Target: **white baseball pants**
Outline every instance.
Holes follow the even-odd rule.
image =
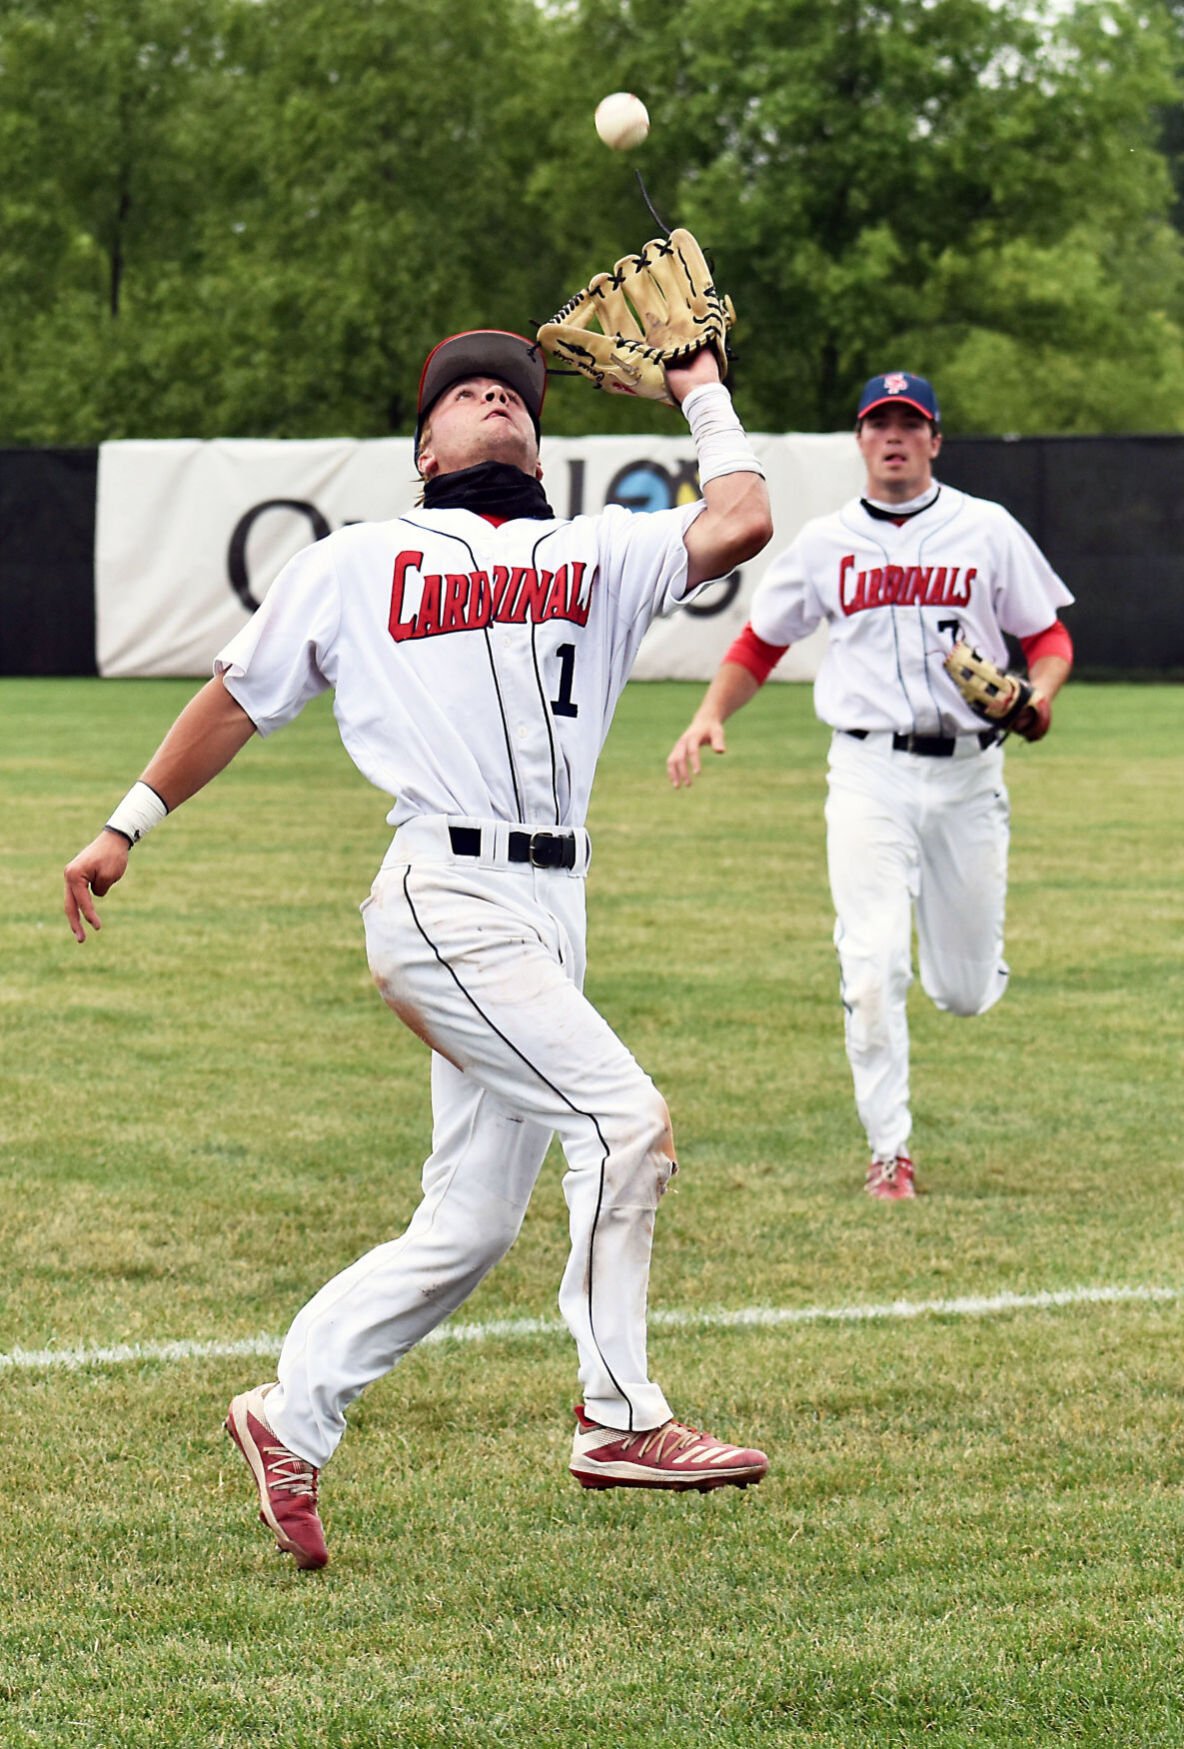
[[[912,926],[915,917],[921,985],[938,1008],[963,1016],[982,1014],[1004,995],[1009,971],[1002,955],[1009,837],[1009,807],[1000,745],[983,750],[975,736],[959,738],[955,757],[927,757],[891,749],[891,734],[871,734],[864,740],[836,732],[830,750],[826,812],[829,879],[836,916],[834,938],[839,960],[846,1043],[858,1110],[873,1156],[889,1159],[906,1150],[911,1130],[907,996],[912,979]]]
[[[480,857],[453,854],[446,819],[422,818],[401,827],[363,908],[370,968],[388,1005],[432,1047],[433,1149],[423,1169],[423,1199],[404,1234],[370,1251],[323,1287],[297,1316],[284,1343],[267,1414],[285,1445],[318,1467],[328,1460],[345,1430],[344,1412],[354,1398],[462,1303],[518,1235],[552,1133],[557,1132],[564,1148],[571,1248],[559,1295],[559,1308],[575,1340],[586,1412],[600,1424],[634,1431],[662,1424],[670,1407],[647,1373],[645,1309],[656,1206],[675,1168],[668,1109],[650,1079],[583,993],[586,833],[578,833],[579,867],[569,872],[507,862],[505,824],[464,821],[483,835]]]

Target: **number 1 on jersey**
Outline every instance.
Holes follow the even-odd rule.
[[[572,692],[576,646],[570,643],[559,645],[556,653],[560,663],[560,674],[558,696],[550,701],[550,707],[554,715],[573,718],[578,716],[579,707],[572,699]]]

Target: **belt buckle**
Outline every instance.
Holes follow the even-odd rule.
[[[561,842],[558,835],[545,831],[540,831],[530,835],[528,842],[528,858],[531,866],[537,868],[554,868],[558,863]]]

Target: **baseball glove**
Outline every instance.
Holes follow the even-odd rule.
[[[668,237],[647,242],[640,253],[620,259],[611,273],[598,273],[537,331],[542,348],[576,369],[603,390],[675,404],[665,378],[665,367],[684,364],[705,345],[713,349],[723,379],[729,368],[727,335],[736,318],[731,299],[717,291],[701,247],[686,229],[675,229]]]
[[[1051,718],[1050,702],[1024,677],[1001,669],[964,640],[957,642],[944,660],[944,667],[961,694],[973,711],[991,725],[1006,733],[1013,731],[1029,741],[1038,741],[1048,731]]]

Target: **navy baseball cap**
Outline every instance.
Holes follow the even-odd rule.
[[[860,397],[857,415],[857,421],[878,406],[892,403],[908,405],[925,416],[935,425],[940,425],[940,411],[934,389],[925,378],[897,370],[873,377],[866,384]]]
[[[440,342],[429,354],[422,370],[418,394],[415,445],[417,455],[422,427],[437,398],[456,382],[468,377],[493,377],[517,391],[531,416],[537,435],[546,387],[545,357],[537,343],[507,330],[472,330],[453,335]]]

